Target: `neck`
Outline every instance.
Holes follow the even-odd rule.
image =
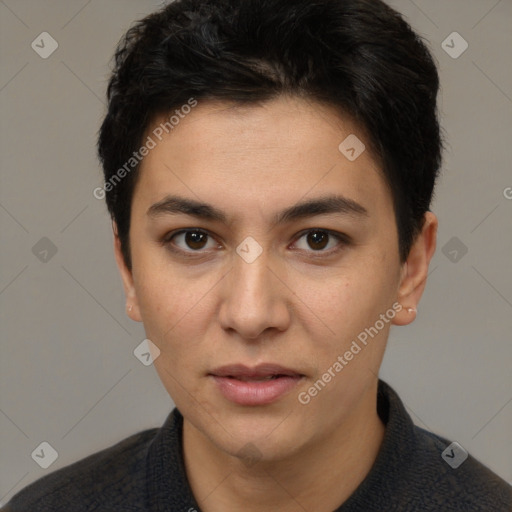
[[[284,459],[268,461],[261,460],[251,465],[221,450],[185,419],[183,433],[184,456],[187,475],[192,491],[203,512],[229,512],[243,510],[249,512],[261,512],[271,510],[279,510],[283,512],[302,512],[307,509],[319,512],[332,512],[348,499],[370,471],[381,445],[385,429],[377,414],[376,401],[376,390],[373,385],[351,417],[335,430],[300,451]]]

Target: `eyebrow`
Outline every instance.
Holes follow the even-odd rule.
[[[342,214],[357,218],[369,217],[368,211],[365,207],[353,200],[340,195],[332,195],[301,202],[288,208],[277,214],[274,220],[274,224],[282,224],[292,221],[325,214]],[[221,210],[209,204],[190,199],[177,196],[166,196],[164,199],[152,205],[147,211],[148,216],[154,218],[166,215],[184,214],[205,220],[216,221],[227,224],[227,215]]]

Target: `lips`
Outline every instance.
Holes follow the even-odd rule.
[[[246,366],[237,364],[233,365],[224,366],[211,372],[212,375],[220,377],[230,377],[241,380],[259,380],[279,376],[300,376],[300,373],[275,364],[265,363],[257,366],[252,369]]]
[[[213,379],[224,398],[239,405],[249,406],[266,405],[274,402],[292,390],[304,376],[299,372],[274,364],[267,363],[251,368],[244,365],[230,365],[217,368],[209,374]]]

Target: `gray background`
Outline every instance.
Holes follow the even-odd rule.
[[[112,444],[141,429],[160,425],[173,405],[152,367],[145,367],[132,353],[145,336],[142,328],[125,317],[123,292],[113,257],[110,223],[103,203],[93,197],[92,190],[102,183],[95,152],[95,137],[105,108],[103,103],[109,59],[118,40],[129,24],[162,4],[156,0],[0,0],[2,73],[0,77],[2,182],[0,204],[2,243],[0,286],[2,344],[0,418],[1,445],[0,502],[4,503],[16,492],[36,478]],[[399,392],[416,423],[456,441],[507,480],[511,481],[512,382],[511,361],[512,274],[510,267],[512,248],[512,75],[508,57],[512,48],[512,2],[508,0],[395,0],[391,2],[429,42],[440,66],[443,87],[440,102],[448,147],[433,209],[440,218],[438,248],[417,320],[412,326],[393,329],[381,374]],[[40,57],[30,45],[44,30],[50,33],[60,46],[47,60]],[[30,455],[44,440],[57,450],[59,458],[47,469],[40,468]],[[453,59],[443,48],[442,42],[455,30],[470,44],[463,55]],[[458,51],[461,43],[452,37],[445,44]]]

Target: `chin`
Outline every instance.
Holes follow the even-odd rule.
[[[264,461],[271,462],[286,459],[300,449],[306,439],[304,430],[292,424],[293,419],[287,413],[277,415],[262,411],[258,414],[251,410],[251,414],[229,415],[223,416],[226,418],[227,432],[221,427],[214,432],[205,433],[219,448],[228,453],[243,460],[247,459],[249,463],[256,461]],[[207,427],[212,428],[210,423]]]

